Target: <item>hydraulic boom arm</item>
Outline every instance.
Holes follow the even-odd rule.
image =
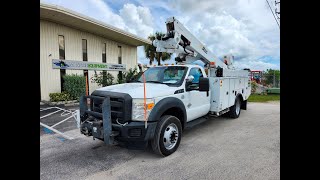
[[[175,60],[180,62],[185,61],[189,63],[196,60],[202,60],[206,64],[214,64],[215,67],[227,68],[227,65],[216,56],[212,53],[194,36],[176,19],[173,17],[167,19],[166,23],[167,29],[167,34],[163,37],[161,39],[157,39],[153,42],[153,46],[155,46],[157,52],[163,52],[174,53],[178,54]]]

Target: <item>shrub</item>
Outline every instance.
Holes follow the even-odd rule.
[[[117,83],[120,84],[128,82],[137,76],[138,74],[137,68],[130,68],[128,71],[124,72],[122,72],[122,76],[121,78],[120,73],[118,74]]]
[[[130,81],[131,80],[137,76],[138,74],[137,68],[132,69],[131,67],[127,72],[124,73],[124,78],[126,82]]]
[[[101,72],[100,71],[99,75],[95,74],[93,75],[95,76],[91,77],[91,82],[96,83],[100,86],[104,86],[102,87],[108,86],[113,84],[114,76],[108,72],[105,73]]]
[[[49,94],[50,100],[51,102],[64,101],[68,101],[73,99],[70,94],[66,93],[67,92],[63,92],[61,93],[51,93]]]
[[[125,80],[125,76],[124,78],[125,74],[124,72],[120,73],[120,71],[117,76],[117,84],[121,84],[126,82]]]
[[[95,74],[91,79],[91,82],[96,83],[100,86],[104,86],[102,87],[113,85],[114,83],[114,79],[115,79],[113,75],[108,72],[106,73],[100,72],[99,74]],[[124,72],[122,72],[122,77],[120,72],[119,74],[118,72],[117,79],[116,83],[119,84],[125,83],[129,81],[134,78],[134,77],[138,75],[138,73],[137,68],[130,68],[128,71]]]
[[[80,100],[78,99],[83,95],[85,95],[86,91],[86,83],[85,76],[73,74],[71,75],[67,75],[63,76],[64,80],[64,84],[63,85],[66,93],[71,94],[69,95],[73,98],[72,99]]]

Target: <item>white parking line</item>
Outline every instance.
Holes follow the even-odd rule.
[[[79,110],[75,110],[73,111],[64,109],[57,107],[50,107],[48,108],[40,108],[40,112],[51,109],[58,109],[58,110],[48,114],[41,117],[39,118],[42,119],[49,116],[61,111],[63,111],[64,112],[60,115],[62,116],[66,116],[70,114],[71,114],[70,116],[59,122],[51,126],[49,126],[45,124],[40,122],[40,125],[48,129],[49,129],[54,132],[61,135],[66,138],[70,140],[73,140],[74,138],[69,136],[64,133],[61,132],[56,129],[52,128],[72,118],[74,118],[75,119],[77,123],[77,127],[79,128],[79,122],[78,122],[80,117],[77,117],[80,115]]]

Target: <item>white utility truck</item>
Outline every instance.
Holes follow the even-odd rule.
[[[145,148],[150,143],[154,152],[163,156],[167,156],[176,151],[180,143],[183,130],[210,118],[212,116],[216,117],[225,114],[232,118],[238,118],[240,114],[241,109],[246,109],[247,105],[247,100],[251,92],[251,88],[248,70],[236,70],[233,66],[233,55],[227,55],[223,57],[223,61],[214,55],[175,18],[172,17],[166,20],[167,31],[166,35],[152,42],[155,47],[157,52],[165,52],[177,54],[176,61],[177,65],[159,66],[151,67],[141,74],[134,80],[128,83],[109,86],[100,88],[94,91],[91,95],[81,97],[80,102],[80,117],[81,125],[80,130],[82,134],[104,141],[107,145],[114,145],[116,144],[130,148]],[[194,62],[199,60],[203,62],[203,66],[195,65]]]

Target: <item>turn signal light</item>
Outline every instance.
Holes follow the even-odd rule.
[[[147,110],[151,110],[154,106],[154,103],[151,103],[147,104]]]

